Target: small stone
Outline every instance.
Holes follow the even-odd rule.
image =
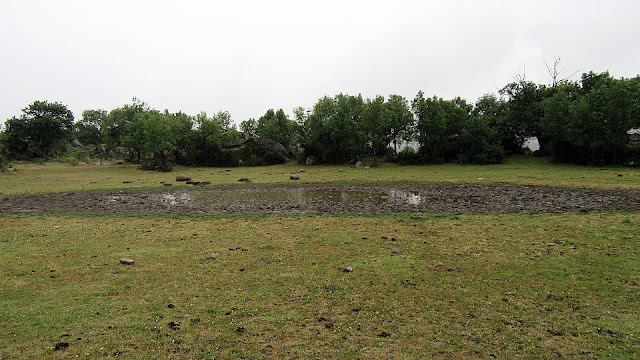
[[[364,168],[365,170],[369,170],[372,169],[368,166],[365,166]]]
[[[129,258],[120,258],[119,261],[121,264],[128,265],[134,265],[135,261],[133,259]]]
[[[326,328],[330,329],[334,327],[334,324],[331,322],[329,321],[324,324]]]
[[[395,248],[394,248],[390,251],[394,254],[401,254],[403,253],[401,249]]]
[[[190,184],[190,185],[194,183],[192,180],[188,180],[184,183],[189,184]]]
[[[295,175],[291,175],[293,176],[290,176],[290,180],[300,180],[300,177]]]
[[[237,180],[240,182],[252,182],[247,178],[241,178]]]
[[[60,342],[55,345],[55,351],[63,350],[69,347],[69,343],[67,342]]]
[[[549,334],[550,334],[554,336],[560,336],[564,335],[564,332],[561,330],[554,329],[550,329],[548,330]]]
[[[176,181],[181,182],[190,181],[191,179],[191,177],[181,174],[180,174],[176,177]]]
[[[206,260],[214,260],[218,258],[219,257],[219,253],[215,252],[212,253],[205,256]]]
[[[299,168],[298,173],[302,173],[305,172],[305,169],[300,169]]]
[[[172,186],[172,183],[164,183],[163,186]]]
[[[344,268],[343,271],[349,273],[349,272],[353,272],[353,268],[350,266],[348,266]]]
[[[171,303],[169,305],[168,303],[168,308],[171,309],[175,308],[175,305]]]
[[[180,324],[172,321],[167,324],[170,329],[173,330],[179,330],[180,328]]]
[[[391,336],[391,334],[385,331],[382,331],[376,336],[381,337],[387,338]]]
[[[236,333],[243,333],[245,332],[245,328],[243,327],[239,327],[237,328],[236,329]]]
[[[123,181],[123,184],[129,184],[133,183],[133,181]]]

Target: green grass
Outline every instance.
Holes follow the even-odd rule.
[[[485,358],[495,356],[499,358],[636,358],[640,353],[640,269],[640,214],[527,215],[523,214],[436,216],[427,214],[387,216],[317,216],[211,217],[194,220],[157,218],[5,217],[0,219],[0,320],[1,358],[60,358],[118,356],[131,359],[167,357],[186,358]],[[119,265],[120,256],[136,259],[134,266]],[[58,342],[69,342],[67,350],[53,350]],[[213,251],[221,253],[215,261],[204,258]],[[169,322],[180,323],[180,330],[169,329]],[[350,274],[342,271],[346,265],[355,268]],[[403,254],[392,254],[391,248],[400,248]]]
[[[334,183],[341,184],[390,183],[508,183],[528,185],[542,185],[612,189],[640,189],[640,171],[634,168],[612,167],[595,168],[579,166],[553,164],[548,159],[524,157],[509,158],[504,164],[482,166],[449,164],[422,166],[400,166],[393,164],[386,164],[367,170],[346,166],[302,166],[295,164],[271,166],[234,168],[227,172],[220,168],[189,168],[176,166],[172,172],[166,173],[139,170],[136,165],[95,166],[72,166],[67,163],[54,162],[39,164],[31,163],[15,164],[16,173],[0,173],[0,192],[7,195],[94,190],[149,188],[163,187],[162,182],[171,183],[175,186],[189,186],[175,182],[176,175],[181,173],[191,176],[194,181],[210,181],[215,186],[240,186],[237,180],[244,177],[249,178],[253,184],[270,184],[293,183],[289,178],[294,170],[305,169],[304,173],[297,174],[301,179],[298,183]]]
[[[129,359],[185,358],[202,359],[343,358],[443,359],[526,358],[630,359],[640,357],[640,214],[605,212],[581,214],[410,214],[386,215],[219,215],[189,219],[164,216],[0,216],[0,358],[49,359],[113,357]],[[296,165],[233,169],[229,175],[218,175],[218,169],[177,168],[173,173],[143,172],[132,166],[72,166],[59,163],[17,164],[17,173],[0,174],[0,192],[10,195],[67,191],[155,187],[181,173],[222,186],[237,186],[237,178],[248,177],[256,184],[289,183],[290,171],[305,168],[301,182],[343,184],[407,182],[486,182],[638,189],[638,170],[621,168],[593,168],[554,165],[543,159],[514,158],[498,166],[439,165],[419,167],[382,166],[368,170],[346,167],[303,167]],[[119,264],[120,257],[131,257],[137,262],[132,267]],[[204,259],[211,251],[220,253],[216,260]],[[58,343],[68,343],[68,348],[55,350]],[[350,265],[354,272],[342,271]]]

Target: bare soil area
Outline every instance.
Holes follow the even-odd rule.
[[[342,187],[317,185],[235,188],[230,189],[198,187],[190,189],[180,188],[139,191],[81,192],[20,196],[0,196],[0,214],[39,213],[48,214],[65,212],[95,214],[163,213],[181,215],[228,213],[315,213],[320,214],[351,213],[449,212],[460,213],[479,212],[483,213],[498,212],[565,213],[611,210],[636,211],[640,209],[640,190],[604,190],[532,186],[458,184],[431,184],[410,186],[350,186]]]

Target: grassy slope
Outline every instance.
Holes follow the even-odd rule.
[[[640,235],[640,214],[601,213],[560,215],[538,214],[335,216],[217,216],[195,219],[127,217],[56,217],[8,216],[0,218],[0,358],[65,358],[109,356],[127,358],[400,358],[632,358],[640,357]],[[554,166],[541,161],[515,159],[502,166],[484,167],[445,165],[429,167],[396,167],[365,170],[344,168],[344,172],[319,172],[308,166],[302,181],[356,180],[352,181],[504,181],[540,183],[613,188],[638,188],[636,170]],[[0,176],[0,192],[15,193],[79,190],[92,178],[101,186],[123,187],[122,180],[135,177],[133,186],[152,186],[175,175],[143,172],[127,167],[72,167],[60,164],[18,166],[18,174]],[[216,175],[231,184],[244,175],[260,182],[287,181],[289,171],[300,166],[234,169],[231,176]],[[119,265],[119,257],[134,257],[135,266]],[[219,258],[207,261],[204,256],[216,250]],[[53,349],[60,342],[70,343],[66,350]],[[169,329],[169,322],[180,323],[180,329]],[[346,265],[355,268],[350,274],[342,271]],[[178,169],[198,176],[196,169]],[[402,249],[402,254],[392,254],[392,248]],[[284,171],[287,175],[264,175]]]

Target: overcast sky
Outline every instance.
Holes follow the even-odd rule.
[[[258,118],[270,108],[282,108],[288,113],[298,105],[309,109],[321,96],[342,93],[367,96],[399,94],[411,100],[419,90],[448,99],[458,95],[472,102],[485,93],[495,93],[525,69],[528,80],[546,83],[550,81],[543,59],[552,62],[555,56],[561,56],[565,75],[593,71],[609,71],[614,77],[635,77],[640,71],[640,4],[637,0],[581,1],[544,0],[528,1],[453,1],[265,0],[261,1],[135,0],[0,0],[0,121],[22,114],[21,109],[36,100],[59,101],[67,105],[79,120],[84,109],[112,109],[130,102],[134,96],[159,110],[180,111],[193,115],[201,112],[229,111],[237,123],[252,117]]]

